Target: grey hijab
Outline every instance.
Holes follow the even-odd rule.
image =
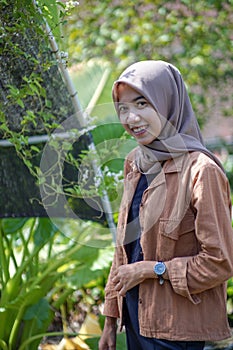
[[[117,102],[118,102],[117,89],[118,83],[126,83],[145,97],[160,115],[163,127],[159,137],[154,140],[151,144],[145,146],[140,144],[138,149],[137,160],[136,160],[139,170],[144,173],[152,173],[157,172],[161,163],[169,159],[175,159],[179,157],[183,154],[192,151],[200,151],[204,153],[212,159],[222,168],[221,163],[204,145],[198,124],[182,77],[178,69],[171,64],[163,61],[157,61],[149,60],[135,63],[128,67],[120,76],[113,86],[113,100],[115,104],[116,111],[118,112]]]

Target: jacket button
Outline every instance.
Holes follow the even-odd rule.
[[[142,304],[142,299],[140,297],[139,302],[139,304]]]

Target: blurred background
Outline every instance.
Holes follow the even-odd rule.
[[[101,314],[104,298],[104,289],[114,252],[114,234],[122,188],[124,157],[136,143],[125,134],[116,116],[111,99],[112,83],[128,65],[139,60],[151,59],[168,61],[176,66],[183,75],[206,145],[221,158],[233,191],[233,1],[207,0],[144,1],[120,0],[87,1],[25,0],[1,0],[0,5],[0,215],[0,325],[0,348],[9,350],[98,349],[98,341],[104,321]],[[230,279],[227,291],[229,324],[233,325],[233,280]],[[118,335],[117,349],[125,350],[124,332]],[[211,348],[232,348],[232,338],[230,342],[219,344],[207,344]]]

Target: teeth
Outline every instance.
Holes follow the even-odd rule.
[[[133,131],[136,133],[141,131],[144,130],[144,127],[135,127],[137,128],[133,128]]]

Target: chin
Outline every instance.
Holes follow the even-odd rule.
[[[138,142],[139,143],[146,146],[152,144],[156,138],[155,139],[149,140],[137,140]]]
[[[151,144],[153,142],[148,142],[144,141],[146,142],[142,141],[138,141],[139,144],[146,146]]]

